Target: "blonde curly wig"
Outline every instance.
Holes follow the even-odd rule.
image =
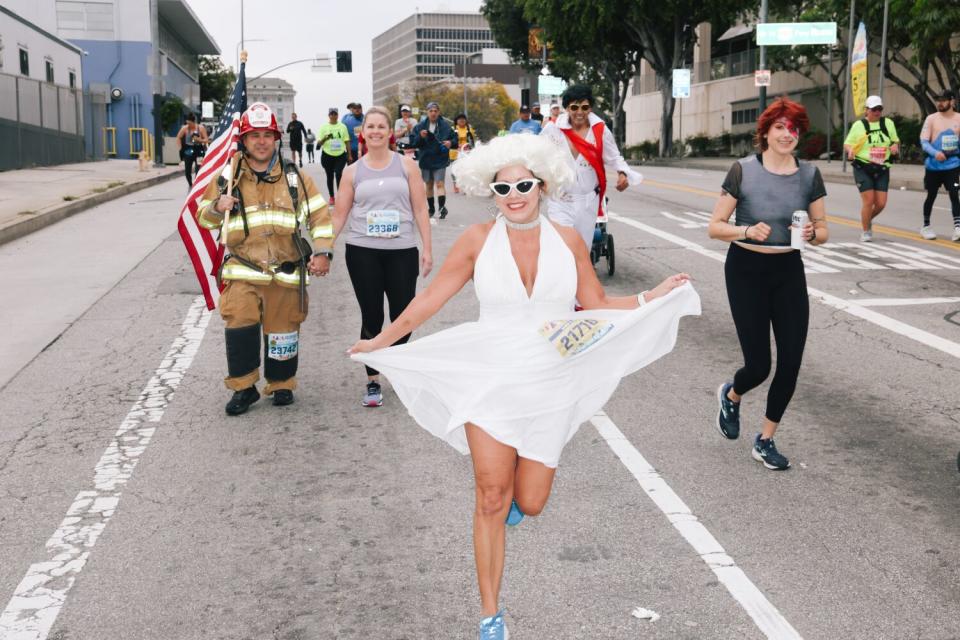
[[[456,160],[452,166],[452,172],[459,188],[466,194],[472,196],[491,196],[490,184],[501,169],[514,165],[521,165],[542,181],[547,196],[559,194],[574,181],[574,176],[563,154],[570,152],[566,149],[561,149],[548,139],[540,136],[528,134],[512,134],[492,139],[489,143],[477,145],[475,149]]]

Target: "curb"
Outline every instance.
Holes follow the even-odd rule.
[[[637,165],[642,166],[671,167],[682,169],[688,169],[707,170],[724,172],[727,168],[713,163],[690,161],[678,161],[674,162],[653,160]],[[907,190],[924,192],[925,190],[922,179],[904,178],[896,178],[894,173],[890,178],[889,190],[898,190],[902,188]],[[853,179],[852,172],[848,174],[837,174],[820,171],[824,182],[831,183],[853,185]],[[731,157],[731,163],[736,160]]]
[[[140,181],[122,185],[102,193],[95,193],[61,205],[24,217],[24,219],[0,228],[0,245],[13,241],[86,210],[124,196],[162,183],[175,177],[182,176],[182,172],[173,171],[168,173],[150,177]]]

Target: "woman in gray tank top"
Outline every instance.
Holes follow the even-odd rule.
[[[810,129],[805,107],[784,97],[773,102],[759,117],[755,141],[761,152],[736,161],[726,177],[708,229],[711,238],[731,242],[725,265],[727,293],[745,363],[730,381],[721,383],[717,392],[719,408],[716,426],[727,439],[738,439],[740,430],[739,408],[742,396],[766,380],[771,368],[770,333],[772,327],[777,349],[776,371],[768,393],[764,424],[753,440],[752,456],[769,469],[788,469],[790,461],[777,450],[772,439],[794,392],[804,349],[809,317],[808,297],[801,251],[791,248],[790,231],[793,211],[807,212],[810,221],[800,231],[808,244],[820,245],[828,240],[825,206],[826,191],[818,168],[793,157],[801,133]],[[736,223],[728,222],[736,210]]]
[[[335,236],[345,233],[345,260],[361,313],[361,339],[371,339],[381,332],[384,322],[384,297],[388,300],[391,322],[400,315],[415,296],[418,274],[426,277],[432,269],[431,228],[429,222],[424,184],[415,161],[390,151],[391,122],[389,113],[381,107],[371,107],[364,117],[362,132],[368,151],[360,160],[347,167],[337,194],[333,222]],[[378,371],[367,366],[367,381],[362,403],[366,407],[382,406],[382,397]],[[415,230],[419,232],[422,251],[418,251]],[[400,339],[397,344],[406,343],[408,335]]]

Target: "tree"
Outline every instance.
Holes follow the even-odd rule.
[[[199,80],[201,95],[201,101],[212,101],[218,106],[225,104],[229,99],[236,82],[236,75],[232,68],[225,67],[219,56],[199,56]]]
[[[620,18],[637,42],[640,53],[654,70],[663,108],[661,115],[660,155],[668,155],[672,152],[673,126],[673,117],[676,101],[672,96],[673,88],[673,70],[686,67],[691,60],[696,39],[695,27],[702,22],[719,22],[728,21],[740,12],[744,3],[733,0],[618,0],[614,1],[594,0],[585,0],[584,4],[592,5],[597,11],[603,5]]]
[[[510,98],[502,84],[492,82],[477,86],[468,86],[467,101],[469,112],[468,121],[481,139],[486,140],[496,136],[499,131],[507,128],[517,116],[519,105]],[[463,112],[463,89],[460,83],[431,82],[412,85],[404,96],[395,95],[385,100],[383,105],[393,114],[398,114],[400,104],[408,104],[419,107],[422,116],[427,103],[437,101],[442,115],[451,120],[458,114]]]
[[[953,0],[891,0],[889,8],[886,60],[884,76],[912,96],[922,114],[934,110],[932,98],[942,87],[960,91],[960,48],[951,45],[952,38],[960,31],[960,4]],[[849,0],[808,0],[799,3],[780,0],[771,5],[771,13],[798,20],[836,21],[843,29],[834,55],[840,66],[831,74],[841,111],[847,84],[849,58],[846,29],[849,18]],[[779,68],[796,71],[811,77],[814,66],[827,72],[826,47],[772,47],[768,49]],[[869,53],[880,56],[883,21],[883,3],[862,0],[857,4],[855,20],[862,20],[867,28]]]
[[[481,10],[487,18],[496,41],[507,50],[514,62],[530,71],[538,71],[542,64],[542,55],[529,49],[529,35],[532,28],[543,28],[543,36],[549,43],[549,67],[552,74],[572,83],[588,84],[594,88],[598,111],[609,110],[614,136],[620,146],[625,142],[626,119],[623,106],[629,81],[636,75],[639,56],[634,43],[616,15],[605,11],[598,14],[585,11],[580,0],[486,0]]]

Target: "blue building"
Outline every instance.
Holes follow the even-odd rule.
[[[129,158],[141,147],[139,128],[154,134],[154,95],[180,99],[187,109],[200,112],[198,55],[215,55],[221,52],[185,0],[4,0],[11,10],[57,35],[82,50],[82,72],[83,90],[92,97],[92,106],[106,104],[105,122],[90,126],[85,134],[89,156],[99,155],[94,151],[105,135],[110,139],[115,135],[115,148],[108,143],[108,154],[120,158]]]

